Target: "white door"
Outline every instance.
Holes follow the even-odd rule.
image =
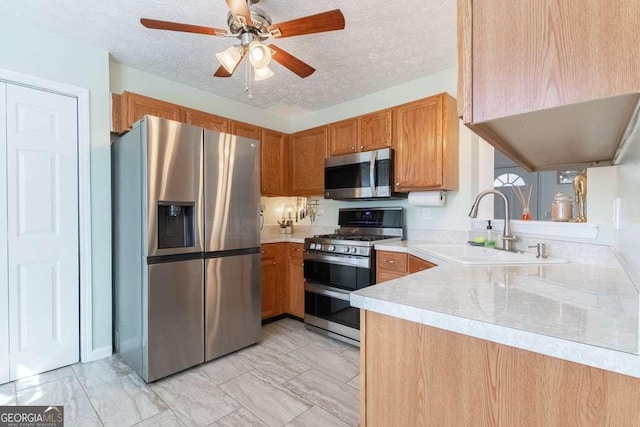
[[[9,321],[9,350],[10,378],[14,380],[74,363],[79,360],[79,274],[78,231],[77,128],[77,102],[75,98],[15,85],[7,84],[6,96],[7,122],[7,170]]]
[[[7,197],[6,190],[6,146],[6,84],[0,81],[0,384],[10,381],[9,364],[9,313],[8,290],[7,251],[7,238],[6,234],[7,230],[7,214],[6,203]]]

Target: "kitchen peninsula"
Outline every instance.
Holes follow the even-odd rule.
[[[444,262],[404,242],[385,246],[376,249],[403,251],[438,265],[434,268],[355,292],[350,302],[361,309],[362,425],[636,425],[638,418],[637,402],[640,398],[640,357],[638,353],[638,292],[613,256],[607,267],[594,267],[578,264],[511,266],[464,265]]]

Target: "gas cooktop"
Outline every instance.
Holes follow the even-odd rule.
[[[383,240],[394,239],[399,240],[398,236],[374,235],[357,235],[335,234],[324,234],[322,235],[315,235],[314,238],[319,239],[324,239],[349,241],[353,241],[374,242]]]

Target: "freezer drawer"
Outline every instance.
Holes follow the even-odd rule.
[[[142,376],[146,381],[150,382],[203,362],[204,358],[204,321],[203,317],[204,307],[203,259],[148,265],[148,313],[147,318],[148,344],[146,354],[146,370]]]
[[[260,254],[254,254],[227,256],[205,259],[205,293],[206,297],[205,310],[205,360],[208,361],[258,342],[261,340],[261,294],[260,271]]]

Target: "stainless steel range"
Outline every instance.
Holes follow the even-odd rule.
[[[400,206],[390,208],[345,208],[339,210],[339,228],[336,234],[320,235],[305,239],[304,267],[305,287],[305,313],[304,320],[307,328],[355,345],[359,345],[360,314],[358,309],[350,305],[350,292],[375,284],[375,252],[372,247],[377,243],[399,241],[404,238],[404,211]]]

